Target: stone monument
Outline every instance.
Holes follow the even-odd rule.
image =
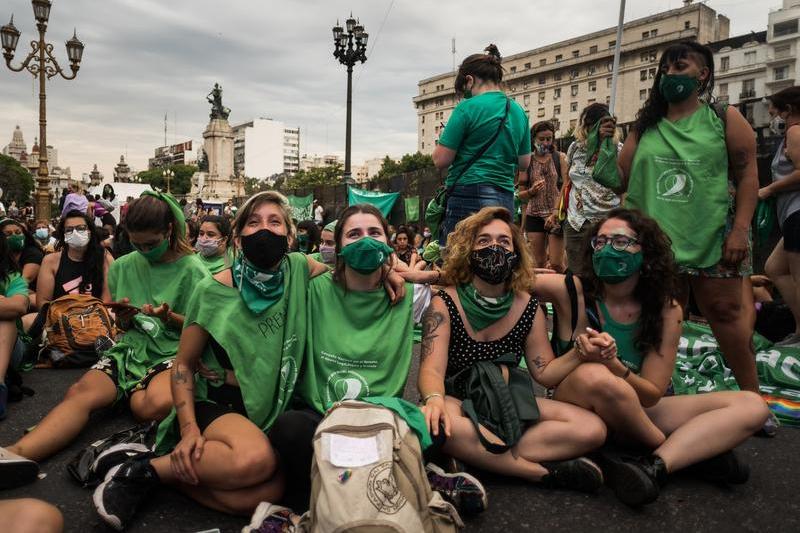
[[[191,194],[211,202],[224,202],[236,195],[236,179],[234,175],[233,155],[234,151],[234,135],[228,120],[230,109],[222,105],[222,87],[216,82],[214,87],[207,97],[207,101],[211,104],[210,122],[203,134],[204,142],[204,150],[208,163],[208,171],[195,173],[192,180],[193,185]]]

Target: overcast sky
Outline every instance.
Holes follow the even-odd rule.
[[[451,38],[456,37],[457,61],[495,41],[504,56],[616,25],[619,0],[498,0],[481,2],[446,0],[167,0],[53,0],[48,36],[63,67],[68,67],[64,45],[75,27],[86,48],[78,79],[68,82],[54,77],[48,84],[48,143],[58,148],[60,166],[70,166],[74,177],[89,171],[95,162],[109,181],[120,155],[127,152],[130,164],[137,170],[145,169],[154,148],[163,144],[165,112],[168,116],[168,142],[201,141],[210,107],[205,98],[216,81],[224,87],[223,103],[232,110],[230,121],[235,125],[261,116],[270,117],[301,128],[301,153],[344,153],[346,72],[332,56],[332,26],[353,11],[370,34],[370,59],[354,72],[353,163],[388,154],[397,156],[416,150],[416,115],[411,100],[416,93],[418,80],[452,69]],[[38,131],[38,96],[31,75],[11,72],[0,64],[0,147],[10,142],[15,124],[22,126],[29,152]],[[780,0],[712,0],[707,4],[731,18],[731,35],[766,29],[768,8],[780,6]],[[15,63],[27,53],[35,28],[30,0],[1,0],[0,25],[14,12],[16,27],[22,32]],[[630,20],[682,5],[681,0],[628,0],[626,18]]]

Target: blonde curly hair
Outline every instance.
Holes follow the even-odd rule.
[[[469,258],[480,230],[494,220],[501,220],[509,226],[511,232],[514,251],[519,257],[518,265],[508,283],[510,289],[514,291],[531,292],[535,281],[534,264],[527,246],[518,227],[513,224],[513,220],[509,211],[502,207],[485,207],[476,213],[459,222],[452,233],[448,236],[446,248],[444,254],[444,263],[442,272],[443,280],[450,285],[462,285],[470,282],[473,276],[469,262]]]

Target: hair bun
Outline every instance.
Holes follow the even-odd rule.
[[[497,60],[497,62],[502,61],[502,57],[496,45],[492,43],[487,46],[484,50],[487,54]]]

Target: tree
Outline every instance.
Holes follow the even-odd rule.
[[[310,169],[306,171],[302,170],[298,171],[295,175],[286,180],[286,188],[291,189],[330,185],[337,185],[342,183],[342,165],[338,163],[336,164],[320,167]]]
[[[403,173],[412,172],[426,168],[433,168],[434,164],[431,156],[418,151],[413,154],[405,154],[398,163],[392,159],[387,155],[383,161],[383,165],[375,177],[376,180],[387,180],[392,177]]]
[[[0,188],[2,188],[3,194],[0,200],[7,206],[14,200],[20,207],[25,201],[29,201],[32,192],[34,188],[34,179],[30,172],[19,164],[14,158],[4,155],[0,155]]]
[[[564,135],[561,139],[558,140],[560,144],[560,151],[566,152],[569,147],[575,140],[575,128],[571,127]]]
[[[165,168],[160,168],[139,172],[136,179],[141,183],[149,184],[155,188],[165,191],[167,190],[166,181],[163,175],[163,170],[171,170],[175,175],[170,179],[170,191],[177,195],[185,195],[189,193],[192,185],[191,180],[194,173],[198,171],[198,167],[191,165],[172,165]]]

